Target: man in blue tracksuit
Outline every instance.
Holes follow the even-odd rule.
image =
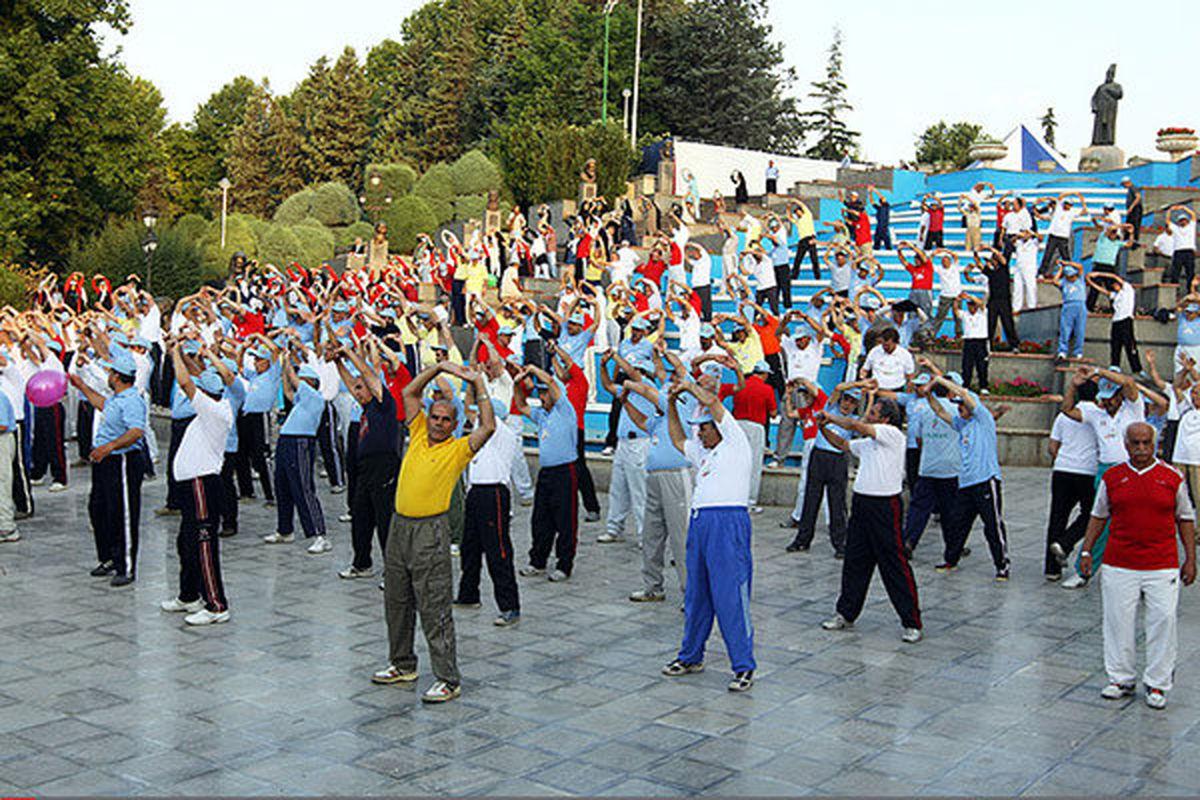
[[[1040,280],[1058,285],[1062,294],[1062,304],[1060,314],[1060,329],[1056,361],[1063,362],[1069,355],[1072,359],[1082,357],[1088,313],[1086,303],[1087,286],[1079,268],[1075,265],[1067,263],[1062,266],[1060,277]]]
[[[753,654],[753,632],[749,604],[752,582],[751,529],[748,506],[753,457],[748,437],[714,394],[690,382],[672,385],[666,406],[670,439],[696,469],[696,481],[692,499],[686,546],[685,632],[677,657],[662,669],[663,674],[674,677],[703,670],[704,649],[715,617],[718,621],[734,674],[728,690],[738,692],[750,690],[756,665]],[[697,428],[694,438],[686,435],[675,400],[684,392],[692,393],[701,407],[689,422]]]

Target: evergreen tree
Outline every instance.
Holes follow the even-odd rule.
[[[982,133],[982,126],[967,122],[957,122],[948,126],[943,120],[928,127],[917,140],[915,156],[918,163],[929,165],[950,162],[958,169],[966,167],[972,160],[969,155],[970,148]]]
[[[342,181],[350,185],[358,185],[361,177],[361,168],[370,138],[368,114],[371,89],[353,48],[347,47],[331,69],[323,56],[314,64],[309,75],[292,94],[290,100],[292,115],[301,124],[304,140],[303,146],[304,176],[306,182]]]
[[[287,115],[282,104],[271,96],[266,81],[258,87],[248,101],[244,119],[232,136],[228,161],[230,178],[234,185],[230,202],[235,209],[259,216],[268,216],[282,200],[303,186],[303,138],[299,123]]]
[[[1043,132],[1043,137],[1048,145],[1052,148],[1056,148],[1055,136],[1058,123],[1055,116],[1053,107],[1049,107],[1044,116],[1040,118],[1040,122]]]
[[[247,102],[255,88],[254,82],[245,76],[238,76],[212,95],[197,109],[189,125],[174,124],[165,131],[159,141],[164,153],[164,201],[168,207],[159,211],[210,213],[218,193],[217,184],[227,173],[226,159],[233,131],[240,125],[245,115]]]
[[[853,109],[846,97],[847,86],[844,79],[842,56],[842,35],[840,29],[835,28],[833,41],[829,49],[825,80],[812,82],[813,90],[808,96],[818,101],[819,109],[803,114],[812,121],[812,132],[818,137],[816,143],[806,151],[809,157],[827,160],[840,160],[856,153],[859,133],[848,128],[841,115]]]

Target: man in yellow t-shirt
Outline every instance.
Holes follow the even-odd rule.
[[[419,613],[436,681],[422,696],[423,702],[436,703],[452,700],[461,694],[452,611],[453,583],[450,553],[450,530],[447,513],[453,488],[474,454],[481,449],[495,431],[495,419],[482,373],[444,360],[419,372],[404,389],[403,400],[409,427],[409,443],[401,465],[395,497],[395,510],[385,547],[385,616],[389,641],[389,665],[372,676],[375,683],[413,685],[417,679],[417,659],[413,648],[416,618]],[[424,410],[422,400],[426,386],[442,372],[454,375],[474,385],[480,420],[469,436],[453,437],[458,422],[456,406],[447,400],[435,400]]]

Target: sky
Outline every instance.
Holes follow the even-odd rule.
[[[1118,114],[1117,143],[1128,156],[1163,157],[1153,149],[1156,130],[1168,126],[1200,127],[1200,84],[1194,77],[1195,36],[1200,27],[1200,4],[1194,0],[1164,0],[1133,14],[1138,30],[1130,31],[1131,4],[1104,0],[1008,0],[988,3],[935,0],[866,0],[814,3],[803,0],[767,0],[775,40],[782,43],[785,62],[796,70],[798,80],[791,90],[810,109],[808,82],[822,78],[834,26],[842,30],[846,82],[854,109],[846,119],[860,133],[863,157],[886,164],[913,158],[914,140],[926,126],[940,120],[977,122],[992,136],[1002,137],[1022,121],[1040,132],[1037,121],[1052,105],[1060,124],[1056,143],[1072,166],[1091,135],[1090,97],[1110,63],[1118,63],[1117,79],[1126,92]],[[130,0],[134,26],[127,35],[107,35],[108,48],[121,47],[121,57],[133,73],[151,80],[162,91],[171,121],[186,121],[208,96],[237,74],[269,79],[274,90],[288,93],[320,55],[335,57],[347,43],[363,55],[375,42],[399,35],[400,22],[423,0],[205,0]]]

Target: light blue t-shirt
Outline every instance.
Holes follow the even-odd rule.
[[[245,401],[243,407],[246,413],[266,413],[273,409],[278,399],[281,382],[282,371],[279,361],[272,360],[270,367],[264,372],[260,373],[252,367],[246,369],[243,373],[248,385]]]
[[[906,449],[914,449],[918,447],[918,426],[924,417],[933,413],[924,398],[914,393],[904,392],[898,392],[896,398],[897,403],[905,409],[907,416]]]
[[[618,353],[623,359],[629,360],[634,354],[648,360],[652,359],[653,346],[647,338],[643,337],[639,342],[635,343],[630,339],[626,338],[621,341],[618,347]]]
[[[1101,235],[1097,240],[1094,251],[1093,260],[1093,264],[1101,264],[1112,266],[1116,264],[1119,252],[1121,248],[1121,239],[1114,240],[1105,235]]]
[[[5,432],[13,432],[16,426],[15,415],[13,408],[6,394],[0,391],[0,427],[4,428]]]
[[[623,404],[618,423],[617,432],[618,440],[622,440],[634,438],[645,438],[648,434],[635,424],[626,410],[626,405],[631,404],[646,417],[650,417],[656,414],[656,409],[645,397],[634,392],[625,392]]]
[[[561,382],[555,379],[560,395],[557,401],[549,411],[539,406],[531,406],[528,418],[538,427],[538,445],[539,465],[544,468],[557,466],[574,462],[577,458],[577,428],[575,411],[568,399],[565,387]]]
[[[829,452],[842,453],[840,449],[833,446],[824,435],[824,428],[819,428],[814,443],[814,449],[818,449]],[[827,427],[831,432],[847,441],[851,441],[855,437],[854,434],[838,425],[830,423]]]
[[[1084,303],[1086,298],[1086,286],[1085,282],[1081,277],[1073,281],[1064,278],[1061,283],[1061,287],[1062,297],[1064,305],[1071,303]]]
[[[996,428],[993,416],[973,392],[971,396],[975,404],[971,417],[965,418],[957,412],[953,418],[955,429],[959,432],[960,444],[961,469],[958,478],[958,484],[960,488],[976,485],[1001,476],[997,450]]]
[[[294,393],[292,403],[292,407],[283,425],[280,429],[280,435],[311,436],[316,435],[325,406],[325,402],[319,391],[315,389],[304,380],[300,380],[299,384]]]
[[[244,381],[236,378],[231,385],[226,386],[224,397],[229,400],[233,413],[234,424],[230,427],[225,446],[225,453],[235,453],[238,449],[238,431],[236,421],[239,413],[244,404],[247,394],[247,389]]]
[[[941,478],[955,478],[959,476],[961,462],[960,445],[960,436],[955,427],[946,422],[929,408],[928,403],[921,402],[926,411],[914,426],[910,415],[910,429],[914,427],[921,444],[921,453],[918,473],[920,477]],[[931,401],[940,403],[952,416],[958,414],[957,407],[945,399],[933,397]]]
[[[1200,316],[1189,320],[1184,314],[1180,313],[1177,319],[1177,344],[1187,346],[1200,345]]]
[[[146,430],[148,423],[148,409],[146,403],[134,388],[130,387],[106,399],[105,406],[101,413],[101,420],[93,440],[93,446],[98,447],[114,441],[132,429]],[[134,444],[114,451],[116,455],[130,452],[139,446],[139,441]],[[177,388],[177,393],[183,396],[184,392]]]
[[[646,468],[648,472],[686,468],[691,463],[674,444],[669,434],[667,411],[669,398],[666,392],[659,392],[659,411],[647,419],[647,431],[651,440],[651,447],[647,457]],[[697,402],[691,394],[680,396],[676,404],[677,411],[686,431],[692,427],[685,422],[693,417]]]
[[[176,420],[187,419],[195,416],[195,412],[187,395],[179,386],[178,381],[172,385],[171,408],[171,419]]]
[[[564,328],[559,336],[558,343],[576,364],[582,365],[586,349],[590,344],[594,336],[594,330],[585,329],[574,335],[567,332]]]

